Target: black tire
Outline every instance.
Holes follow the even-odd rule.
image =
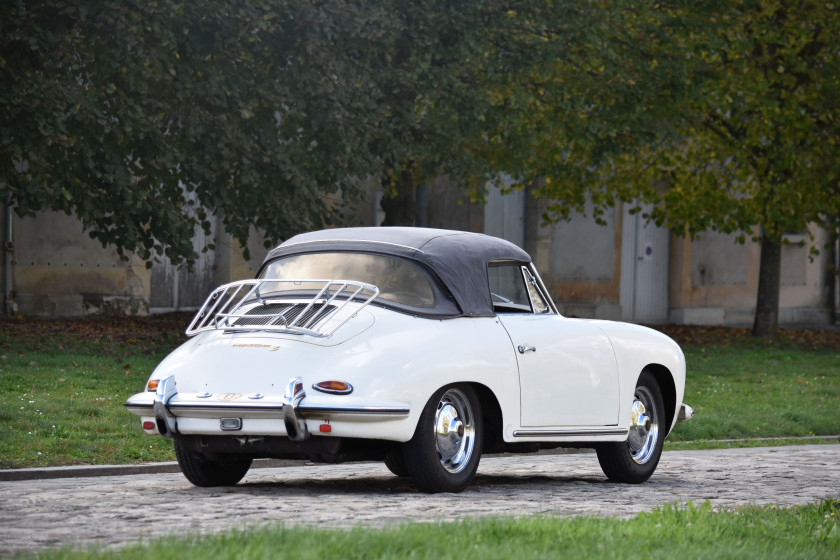
[[[456,385],[442,388],[433,395],[422,412],[412,440],[403,444],[403,458],[408,473],[414,485],[421,491],[430,493],[447,492],[461,492],[469,485],[474,477],[480,460],[483,438],[483,423],[479,400],[474,390],[468,386]]]
[[[634,394],[630,432],[626,441],[613,443],[602,444],[596,448],[598,459],[604,473],[611,481],[637,484],[647,481],[655,470],[660,459],[666,432],[664,403],[659,385],[653,375],[647,371],[643,371],[638,380]]]
[[[177,460],[183,474],[192,484],[201,487],[231,486],[237,484],[247,473],[252,463],[252,459],[248,457],[241,457],[233,455],[220,455],[211,459],[201,453],[196,453],[182,448],[176,438],[174,445]]]
[[[386,453],[384,462],[387,468],[397,477],[408,477],[408,471],[403,454],[401,449],[396,449],[393,451]]]

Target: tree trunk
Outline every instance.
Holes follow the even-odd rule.
[[[828,246],[832,256],[828,260],[828,264],[826,272],[826,281],[828,288],[828,299],[827,304],[829,311],[829,319],[832,324],[837,324],[840,319],[840,315],[837,311],[838,302],[837,299],[836,284],[840,267],[840,255],[838,255],[838,240],[840,240],[840,235],[838,231],[840,223],[840,218],[838,218],[833,225]]]
[[[385,218],[381,226],[414,226],[416,215],[416,207],[414,177],[410,166],[405,166],[397,177],[397,182],[395,186],[395,191],[383,196],[381,200],[380,205],[385,212]]]
[[[773,337],[777,334],[778,328],[779,298],[781,282],[781,252],[782,244],[781,239],[771,238],[763,233],[761,240],[761,247],[757,301],[752,335],[758,337]]]

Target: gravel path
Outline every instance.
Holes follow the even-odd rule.
[[[178,473],[0,482],[0,555],[67,544],[116,546],[156,536],[194,532],[210,532],[269,523],[306,524],[335,527],[361,525],[378,527],[410,521],[449,520],[462,517],[551,515],[556,516],[592,515],[629,517],[667,503],[710,500],[715,507],[743,504],[775,504],[782,506],[811,503],[828,497],[840,498],[840,445],[823,445],[666,452],[654,477],[644,485],[627,485],[607,483],[593,453],[483,457],[475,483],[462,494],[423,495],[416,492],[403,480],[392,476],[381,463],[361,463],[253,469],[236,488],[204,489],[192,486]]]

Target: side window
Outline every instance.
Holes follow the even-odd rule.
[[[490,263],[488,270],[490,289],[494,310],[498,313],[531,313],[530,298],[518,263]]]
[[[533,311],[535,313],[550,313],[550,307],[542,295],[537,285],[536,279],[527,267],[521,267],[521,268],[528,292]]]
[[[550,313],[550,308],[538,289],[536,281],[526,266],[512,262],[490,262],[488,271],[490,290],[495,313]]]

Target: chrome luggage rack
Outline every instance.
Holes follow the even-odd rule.
[[[187,336],[193,336],[204,331],[220,329],[233,332],[246,331],[266,331],[305,335],[327,338],[379,295],[379,287],[361,282],[344,280],[299,279],[281,280],[251,279],[233,282],[216,288],[206,300],[186,330]],[[317,292],[312,298],[311,292]]]

